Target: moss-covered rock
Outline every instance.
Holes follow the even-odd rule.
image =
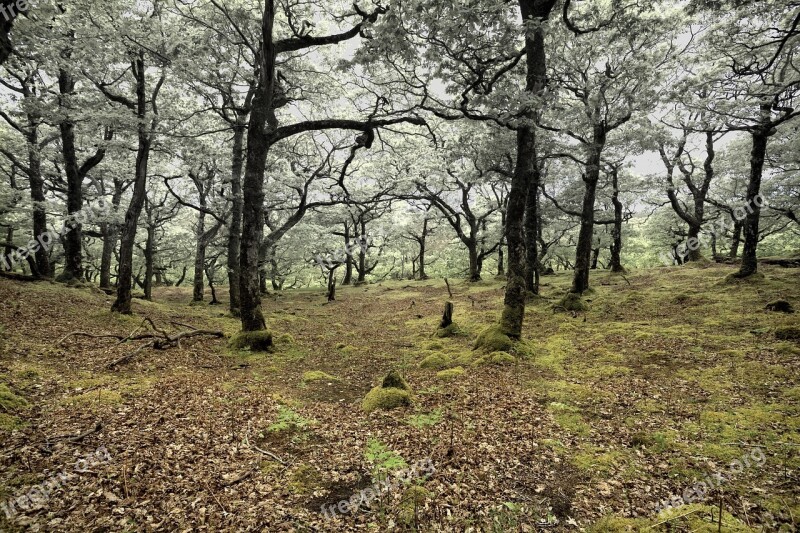
[[[440,370],[444,369],[451,365],[451,358],[441,352],[434,352],[427,356],[419,363],[419,367],[422,368]]]
[[[780,340],[800,340],[800,327],[796,326],[784,326],[776,328],[775,337]]]
[[[327,373],[322,371],[308,371],[303,374],[302,381],[306,383],[318,381],[338,381],[338,378]]]
[[[410,406],[412,402],[410,392],[404,389],[379,386],[372,389],[365,397],[362,402],[362,407],[364,411],[371,412],[379,409],[384,410],[389,410],[400,407],[406,406]]]
[[[436,332],[436,336],[440,338],[452,337],[460,334],[460,330],[455,323],[451,323],[451,324],[444,328],[438,328]]]
[[[554,306],[554,310],[562,310],[578,312],[583,312],[589,309],[588,305],[583,301],[580,294],[569,292]]]
[[[230,348],[239,350],[246,349],[257,352],[266,352],[271,351],[273,344],[273,338],[271,332],[263,330],[261,331],[240,332],[230,338],[229,344]]]
[[[464,368],[460,366],[448,369],[439,371],[436,375],[437,379],[445,380],[449,380],[454,379],[464,374],[465,372]]]
[[[398,371],[393,369],[385,377],[382,382],[381,387],[386,388],[395,388],[411,392],[411,388],[405,380]]]
[[[502,332],[501,325],[492,325],[482,331],[478,336],[475,343],[474,348],[479,349],[485,352],[489,352],[508,351],[514,345],[509,336]]]

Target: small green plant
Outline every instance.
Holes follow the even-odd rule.
[[[366,461],[373,465],[373,473],[381,473],[386,474],[390,472],[407,466],[407,464],[401,456],[387,447],[382,443],[376,439],[370,439],[367,444],[367,448],[364,455]]]
[[[294,431],[302,431],[307,429],[316,424],[316,421],[311,419],[307,419],[289,408],[281,405],[278,409],[278,416],[276,422],[267,427],[267,431],[271,432]]]

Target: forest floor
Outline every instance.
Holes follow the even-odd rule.
[[[326,305],[323,290],[296,290],[266,295],[263,306],[277,343],[274,354],[231,351],[225,339],[198,337],[166,350],[145,349],[110,371],[107,364],[134,351],[143,341],[120,343],[113,338],[63,337],[73,331],[128,336],[147,317],[170,332],[185,331],[187,325],[234,334],[240,325],[222,306],[190,305],[191,288],[157,288],[153,302],[134,300],[134,316],[110,314],[111,299],[95,289],[0,280],[0,502],[13,517],[0,516],[0,531],[383,531],[388,529],[432,531],[718,531],[721,507],[723,531],[796,531],[800,522],[800,341],[776,339],[776,328],[800,325],[799,315],[766,311],[765,304],[781,298],[800,305],[800,271],[764,266],[765,279],[725,284],[731,266],[640,270],[624,277],[596,271],[588,313],[555,313],[552,306],[568,287],[569,274],[543,277],[542,298],[528,305],[523,342],[511,351],[517,359],[479,366],[472,346],[479,331],[499,318],[504,281],[452,282],[452,299],[442,280],[390,282],[338,289],[337,301]],[[321,513],[321,507],[349,498],[393,470],[429,457],[436,472],[410,480],[353,513]],[[414,389],[412,407],[364,413],[361,398],[395,367]],[[699,501],[657,513],[658,503],[704,480],[719,485]],[[460,335],[438,339],[434,334],[446,300],[453,300]],[[37,486],[46,489],[34,502],[25,498]],[[465,372],[438,372],[459,364]],[[436,368],[419,368],[423,359]]]

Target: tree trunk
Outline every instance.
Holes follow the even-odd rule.
[[[752,145],[750,161],[750,173],[747,194],[747,215],[743,223],[744,245],[740,270],[736,273],[736,277],[747,277],[757,272],[757,251],[760,215],[760,209],[763,202],[760,196],[760,187],[769,136],[775,133],[769,122],[771,110],[771,105],[761,105],[761,111],[766,125],[751,132],[752,140]]]
[[[154,270],[155,242],[155,235],[156,229],[154,225],[147,225],[147,237],[144,252],[145,261],[144,290],[144,298],[149,301],[152,300],[152,290]]]
[[[103,235],[103,245],[101,258],[100,277],[100,287],[104,289],[109,289],[112,287],[111,282],[111,266],[119,232],[117,224],[106,222],[101,225],[101,231]],[[120,204],[123,192],[123,185],[121,181],[115,179],[114,184],[114,191],[112,195],[112,212],[115,213]]]
[[[69,118],[64,118],[59,125],[62,147],[62,152],[67,180],[67,209],[68,217],[80,211],[82,207],[82,179],[79,171],[75,146],[75,123]],[[76,221],[70,220],[71,231],[66,233],[63,242],[65,257],[64,270],[57,280],[62,281],[78,280],[82,279],[82,258],[81,254],[82,236],[82,226]],[[61,95],[59,106],[65,117],[70,117],[65,100],[74,92],[75,83],[73,78],[67,70],[61,69],[59,75],[59,88]]]
[[[345,271],[344,278],[342,284],[344,285],[348,285],[352,284],[352,277],[354,264],[353,263],[352,254],[346,254],[345,263]],[[345,224],[344,227],[344,238],[345,246],[349,246],[350,242],[350,229],[349,225]]]
[[[525,212],[525,235],[526,259],[525,280],[526,290],[534,294],[539,294],[539,269],[538,248],[539,196],[540,173],[538,160],[536,160],[533,178],[529,184],[526,201]]]
[[[187,269],[186,265],[183,265],[182,272],[180,276],[176,282],[174,286],[178,287],[182,284],[185,279],[186,274],[188,269]]]
[[[327,293],[327,302],[335,301],[335,294],[336,284],[335,269],[330,269],[328,274]]]
[[[146,78],[144,61],[140,55],[135,61],[138,126],[138,145],[135,170],[135,180],[131,200],[125,216],[120,243],[119,272],[117,282],[117,297],[112,307],[112,311],[124,314],[131,314],[132,269],[134,248],[138,221],[146,197],[147,171],[152,140],[147,117],[148,96],[146,92]]]
[[[263,235],[264,176],[269,146],[266,133],[276,125],[273,108],[273,98],[275,75],[275,49],[273,41],[274,7],[274,0],[266,0],[262,24],[262,46],[259,70],[259,77],[254,95],[253,104],[247,135],[247,149],[243,188],[243,224],[240,254],[240,266],[241,314],[242,330],[246,332],[266,330],[266,322],[261,309],[261,299],[259,283],[259,250]]]
[[[525,208],[530,181],[534,179],[536,168],[536,140],[533,122],[536,116],[535,110],[530,108],[522,110],[526,122],[522,123],[517,131],[517,151],[514,174],[512,178],[507,209],[506,237],[508,248],[508,277],[504,299],[504,305],[500,326],[503,333],[514,339],[520,339],[525,309],[525,279],[526,257],[524,233],[524,222]],[[539,95],[546,87],[546,59],[543,28],[532,24],[525,33],[526,67],[526,92],[532,95]],[[523,24],[532,19],[536,21],[547,19],[556,2],[552,0],[545,1],[519,0]]]
[[[592,250],[591,266],[590,269],[595,271],[598,267],[599,253],[600,255],[601,248],[598,246]]]
[[[204,238],[205,228],[205,212],[201,211],[198,214],[198,218],[196,232],[196,246],[194,266],[193,291],[193,302],[201,302],[204,298],[204,281],[205,259],[207,244]]]
[[[54,243],[55,238],[52,233],[48,232],[44,188],[44,180],[41,173],[41,161],[38,144],[38,126],[32,123],[32,129],[28,141],[28,165],[30,170],[29,177],[30,193],[33,204],[33,239],[47,237],[47,246],[42,245],[38,247],[35,253],[35,258],[38,274],[43,277],[52,277],[52,271],[49,259],[49,250]]]
[[[425,262],[426,242],[428,222],[428,219],[426,218],[423,223],[423,229],[421,237],[418,240],[419,247],[418,266],[416,269],[418,276],[418,280],[424,280],[429,279],[425,271]]]
[[[451,325],[452,323],[453,307],[453,303],[448,301],[445,305],[442,318],[439,325],[439,328],[445,328]]]
[[[477,244],[473,238],[467,245],[469,258],[469,278],[468,278],[470,282],[476,282],[481,280],[480,271],[478,261],[478,255]]]
[[[240,308],[240,271],[239,256],[241,244],[243,200],[242,191],[243,146],[246,129],[246,114],[237,114],[236,124],[234,128],[231,171],[231,208],[227,248],[227,263],[229,287],[229,310],[233,316],[239,316]]]
[[[623,211],[623,205],[619,198],[618,168],[612,167],[611,173],[612,181],[612,201],[614,208],[614,223],[612,227],[612,243],[610,247],[610,251],[611,257],[609,266],[611,271],[617,273],[626,272],[621,263],[622,235]]]
[[[504,258],[504,254],[503,245],[501,244],[498,248],[498,259],[497,276],[503,276],[505,273]]]
[[[729,254],[729,258],[734,259],[738,257],[739,248],[741,240],[742,229],[744,221],[735,221],[731,245]]]
[[[595,124],[584,180],[585,188],[581,216],[581,223],[576,250],[576,257],[573,281],[571,292],[581,294],[589,289],[589,272],[591,264],[594,218],[594,210],[597,184],[599,180],[601,157],[606,138],[605,126],[601,124]]]

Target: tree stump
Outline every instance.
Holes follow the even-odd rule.
[[[453,304],[448,301],[445,305],[443,314],[442,319],[440,323],[439,328],[446,328],[452,324]]]

